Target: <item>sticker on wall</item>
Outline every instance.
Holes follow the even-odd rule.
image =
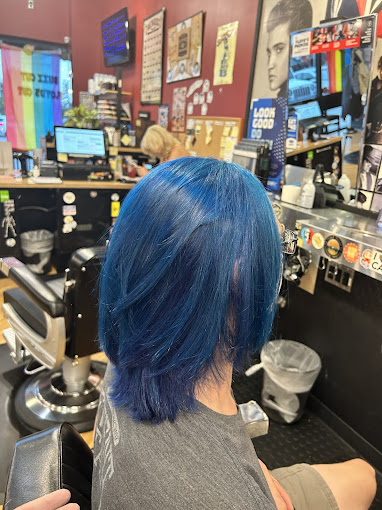
[[[211,104],[213,100],[214,95],[212,90],[210,90],[209,92],[208,90],[206,101],[207,103]]]
[[[69,224],[69,223],[73,222],[73,216],[72,216],[68,215],[70,216],[65,216],[64,218],[64,222],[65,224]]]
[[[370,249],[365,249],[362,253],[362,255],[360,261],[361,266],[367,269],[369,268],[372,256],[372,250]]]
[[[205,103],[205,95],[206,94],[202,93],[200,94],[199,95],[199,104],[201,105]]]
[[[382,275],[382,253],[377,251],[373,251],[369,268],[370,269]]]
[[[7,200],[3,202],[3,213],[4,215],[2,220],[1,227],[4,229],[3,234],[4,240],[10,237],[12,238],[17,236],[16,231],[16,223],[12,213],[16,212],[15,211],[15,205],[14,200]]]
[[[199,103],[199,94],[197,93],[196,92],[193,96],[193,103],[194,105],[198,105]]]
[[[310,245],[312,242],[312,240],[314,233],[312,229],[307,227],[304,227],[301,232],[301,238],[302,238],[305,245]]]
[[[13,238],[7,238],[5,242],[6,246],[11,248],[15,246],[16,244],[16,240]]]
[[[9,190],[0,190],[0,202],[2,203],[10,199]]]
[[[207,93],[210,89],[210,81],[209,79],[205,79],[203,83],[202,93],[203,91],[203,93]]]
[[[64,205],[62,209],[62,212],[63,216],[75,216],[77,212],[76,209],[76,205]]]
[[[114,203],[115,202],[119,201],[119,197],[120,198],[118,193],[114,193],[111,195],[111,199]]]
[[[304,243],[303,239],[300,236],[297,241],[297,246],[301,248],[303,247]]]
[[[193,106],[194,106],[192,102],[191,102],[187,104],[187,115],[192,115],[193,113]]]
[[[63,196],[63,200],[65,204],[73,204],[75,201],[76,196],[75,195],[73,192],[65,192]]]
[[[330,236],[325,240],[324,249],[327,256],[333,259],[336,259],[340,257],[343,251],[343,245],[341,240],[336,236]]]
[[[71,229],[75,229],[77,227],[77,223],[74,219],[70,224],[70,226],[73,228]]]
[[[187,98],[188,98],[199,88],[203,85],[203,81],[201,78],[200,80],[196,80],[189,88],[187,94]]]
[[[312,237],[312,244],[315,249],[320,250],[323,248],[324,244],[324,238],[323,234],[318,232],[319,233],[315,233]]]
[[[90,195],[91,198],[96,198],[98,195],[97,191],[91,191],[89,195]]]
[[[71,233],[72,232],[72,228],[70,224],[64,224],[62,228],[62,232],[65,234]]]
[[[118,216],[120,209],[120,202],[111,202],[111,217],[114,218]]]
[[[349,243],[345,245],[343,253],[345,259],[350,263],[354,263],[358,260],[360,255],[360,251],[357,245],[353,243]]]
[[[205,102],[203,105],[202,103],[201,111],[201,115],[205,116],[206,115],[207,115],[208,110],[208,106]]]

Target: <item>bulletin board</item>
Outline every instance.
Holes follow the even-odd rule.
[[[184,143],[187,150],[199,156],[211,156],[228,161],[232,161],[233,150],[235,146],[242,137],[243,129],[243,118],[227,117],[189,116],[187,119],[187,134]]]

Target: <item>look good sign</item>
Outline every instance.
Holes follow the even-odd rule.
[[[262,108],[264,107],[256,108],[255,106],[253,113],[252,128],[257,130],[268,129],[273,129],[275,120],[276,111],[276,107],[268,107]],[[261,132],[255,138],[262,139],[262,134]]]

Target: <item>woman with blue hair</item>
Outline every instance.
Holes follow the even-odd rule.
[[[232,373],[242,369],[251,354],[259,350],[270,335],[282,273],[282,251],[292,252],[296,240],[284,236],[261,183],[247,171],[233,164],[202,158],[180,158],[157,167],[128,193],[113,230],[103,266],[100,285],[99,333],[101,345],[110,360],[101,396],[95,433],[92,509],[97,510],[211,509],[312,510],[358,510],[368,508],[375,494],[375,475],[372,467],[359,459],[335,465],[312,466],[301,464],[269,472],[257,457],[231,391]],[[40,509],[32,502],[22,510]],[[63,491],[57,491],[62,505]]]

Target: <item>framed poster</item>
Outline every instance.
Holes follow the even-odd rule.
[[[203,12],[199,12],[193,16],[173,26],[168,29],[167,69],[166,83],[170,83],[192,78],[201,76],[202,41],[203,31]]]
[[[141,104],[160,104],[162,93],[162,76],[163,54],[163,40],[164,26],[165,10],[164,8],[144,20],[143,25],[142,56],[141,91],[140,99]]]

